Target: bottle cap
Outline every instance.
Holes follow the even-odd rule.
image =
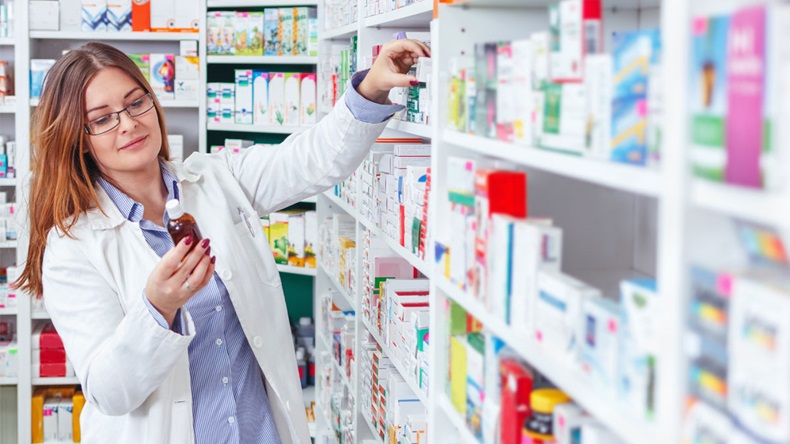
[[[185,213],[181,207],[180,202],[176,199],[171,199],[166,204],[166,210],[170,219],[176,219],[181,217]]]

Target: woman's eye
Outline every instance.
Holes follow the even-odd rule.
[[[109,122],[111,120],[110,119],[109,115],[108,115],[97,118],[92,122],[96,125],[103,125]]]
[[[136,109],[140,108],[143,104],[143,100],[141,99],[135,101],[131,104],[129,106],[130,109]]]

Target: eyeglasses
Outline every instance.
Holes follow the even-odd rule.
[[[151,110],[154,106],[154,102],[150,92],[133,101],[130,105],[119,111],[110,113],[90,121],[84,125],[85,132],[90,135],[100,135],[113,130],[120,125],[120,113],[125,112],[131,117],[137,117]]]

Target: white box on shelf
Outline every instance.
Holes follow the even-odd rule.
[[[166,54],[150,53],[150,84],[159,101],[168,100],[175,100],[175,56],[172,54]]]
[[[73,440],[73,409],[74,407],[72,399],[60,399],[58,407],[58,439],[62,442],[69,442]]]
[[[78,32],[82,30],[82,0],[59,0],[60,6],[60,30],[66,32]]]
[[[200,15],[199,3],[192,0],[150,0],[151,5],[150,10],[150,27],[152,31],[165,32],[195,32],[199,31]]]
[[[284,101],[285,109],[285,124],[289,126],[299,126],[300,122],[300,92],[301,74],[297,73],[285,73]]]
[[[550,346],[556,350],[565,354],[570,358],[575,357],[577,340],[577,323],[580,318],[583,305],[586,299],[600,296],[600,291],[568,275],[561,272],[546,270],[540,270],[538,274],[538,293],[534,302],[535,310],[534,316],[535,332],[535,337],[539,343]]]
[[[301,116],[299,124],[302,126],[310,126],[316,123],[316,117],[317,113],[316,104],[316,74],[310,73],[301,73],[300,98],[300,116]]]
[[[235,109],[234,123],[238,124],[253,125],[253,71],[246,69],[237,69],[235,72],[235,86],[236,90]]]
[[[60,398],[51,397],[45,400],[43,407],[43,433],[45,442],[54,442],[58,440],[58,419]]]
[[[179,55],[183,56],[192,57],[198,57],[198,44],[196,40],[182,40],[179,45],[180,47]]]
[[[167,136],[171,159],[179,160],[183,160],[184,153],[183,150],[184,150],[183,135],[170,134]]]
[[[175,99],[188,101],[192,100],[197,101],[199,96],[199,58],[190,56],[175,56]]]
[[[269,72],[255,71],[253,73],[252,87],[253,93],[253,124],[258,125],[271,125],[269,110]]]
[[[29,3],[29,15],[30,31],[37,31],[41,30],[46,31],[55,31],[59,30],[59,22],[60,18],[59,5],[58,1],[54,0],[31,0]]]

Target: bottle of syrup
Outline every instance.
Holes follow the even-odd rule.
[[[193,216],[184,212],[178,199],[171,199],[166,204],[166,210],[169,217],[169,221],[167,225],[167,229],[175,245],[176,245],[184,238],[190,235],[192,236],[192,244],[189,251],[197,245],[198,241],[202,240],[202,236]]]

